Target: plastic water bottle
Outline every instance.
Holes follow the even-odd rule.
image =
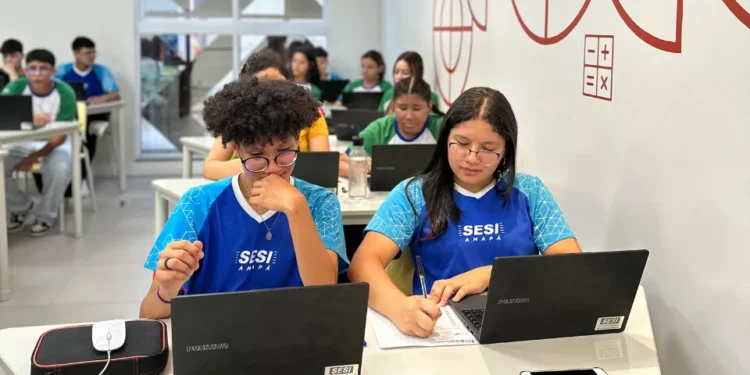
[[[368,185],[367,187],[368,166],[367,155],[364,149],[364,143],[362,138],[354,136],[353,139],[353,144],[349,154],[349,168],[348,173],[349,177],[348,182],[348,193],[350,198],[355,199],[364,199],[367,197]]]

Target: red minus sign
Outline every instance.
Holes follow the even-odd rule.
[[[587,78],[590,79],[594,79],[595,77],[591,75],[587,75]]]
[[[587,82],[586,85],[589,86],[594,86],[594,84],[590,82]]]
[[[596,51],[592,49],[588,49],[588,53],[595,53]]]

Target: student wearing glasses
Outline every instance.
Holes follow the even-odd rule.
[[[486,87],[468,89],[453,104],[446,115],[433,158],[423,172],[394,188],[367,227],[365,238],[353,258],[349,273],[351,281],[370,283],[369,305],[393,321],[404,334],[425,337],[432,333],[441,309],[449,300],[458,301],[468,295],[480,293],[488,288],[493,258],[501,256],[574,253],[582,251],[552,195],[538,177],[516,172],[517,123],[510,104],[500,92]],[[418,276],[413,277],[413,297],[408,297],[398,289],[385,271],[386,265],[409,247],[413,257],[421,256],[429,299],[424,299]]]
[[[269,49],[252,54],[245,63],[240,74],[240,79],[247,79],[255,77],[261,80],[286,80],[289,74],[282,56]],[[220,136],[215,141],[204,162],[203,169],[204,178],[218,180],[238,174],[243,171],[240,161],[236,159],[235,155],[231,149],[225,147]],[[301,130],[299,140],[299,148],[301,152],[316,151],[329,151],[330,147],[328,135],[328,126],[324,117],[321,112],[312,125]]]
[[[155,272],[152,286],[142,303],[140,316],[147,318],[164,318],[171,315],[170,302],[176,295],[227,292],[283,287],[336,284],[338,272],[345,272],[348,267],[339,202],[336,196],[328,190],[291,177],[299,149],[299,133],[319,116],[318,104],[309,91],[289,81],[251,79],[232,82],[205,102],[204,119],[207,129],[222,140],[240,160],[244,171],[238,175],[191,189],[184,194],[158,238],[146,261],[145,267]]]
[[[50,232],[56,223],[59,208],[65,192],[72,179],[71,142],[65,135],[52,138],[48,141],[33,141],[10,144],[5,147],[9,154],[5,157],[4,172],[8,183],[5,184],[6,203],[9,213],[7,227],[9,233],[22,231],[26,225],[31,225],[30,235],[34,237],[44,236]],[[54,79],[55,69],[55,56],[47,50],[37,49],[29,52],[26,56],[26,75],[8,84],[2,91],[2,95],[27,95],[32,97],[33,121],[35,127],[41,127],[56,121],[74,121],[76,116],[75,93],[69,85]],[[43,189],[42,198],[38,203],[34,204],[28,195],[20,190],[16,184],[11,182],[12,171],[28,172],[37,162],[41,162],[41,172]]]

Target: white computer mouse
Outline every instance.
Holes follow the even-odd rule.
[[[119,349],[124,345],[126,338],[126,325],[124,320],[111,320],[95,323],[92,326],[92,342],[95,349],[102,352],[113,351]]]

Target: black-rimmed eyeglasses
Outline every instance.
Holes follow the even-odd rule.
[[[268,167],[271,161],[267,158],[262,156],[255,156],[245,159],[240,158],[241,162],[246,170],[250,172],[257,173],[264,172]],[[273,160],[280,167],[288,167],[294,165],[298,156],[299,150],[287,150],[278,154]]]

